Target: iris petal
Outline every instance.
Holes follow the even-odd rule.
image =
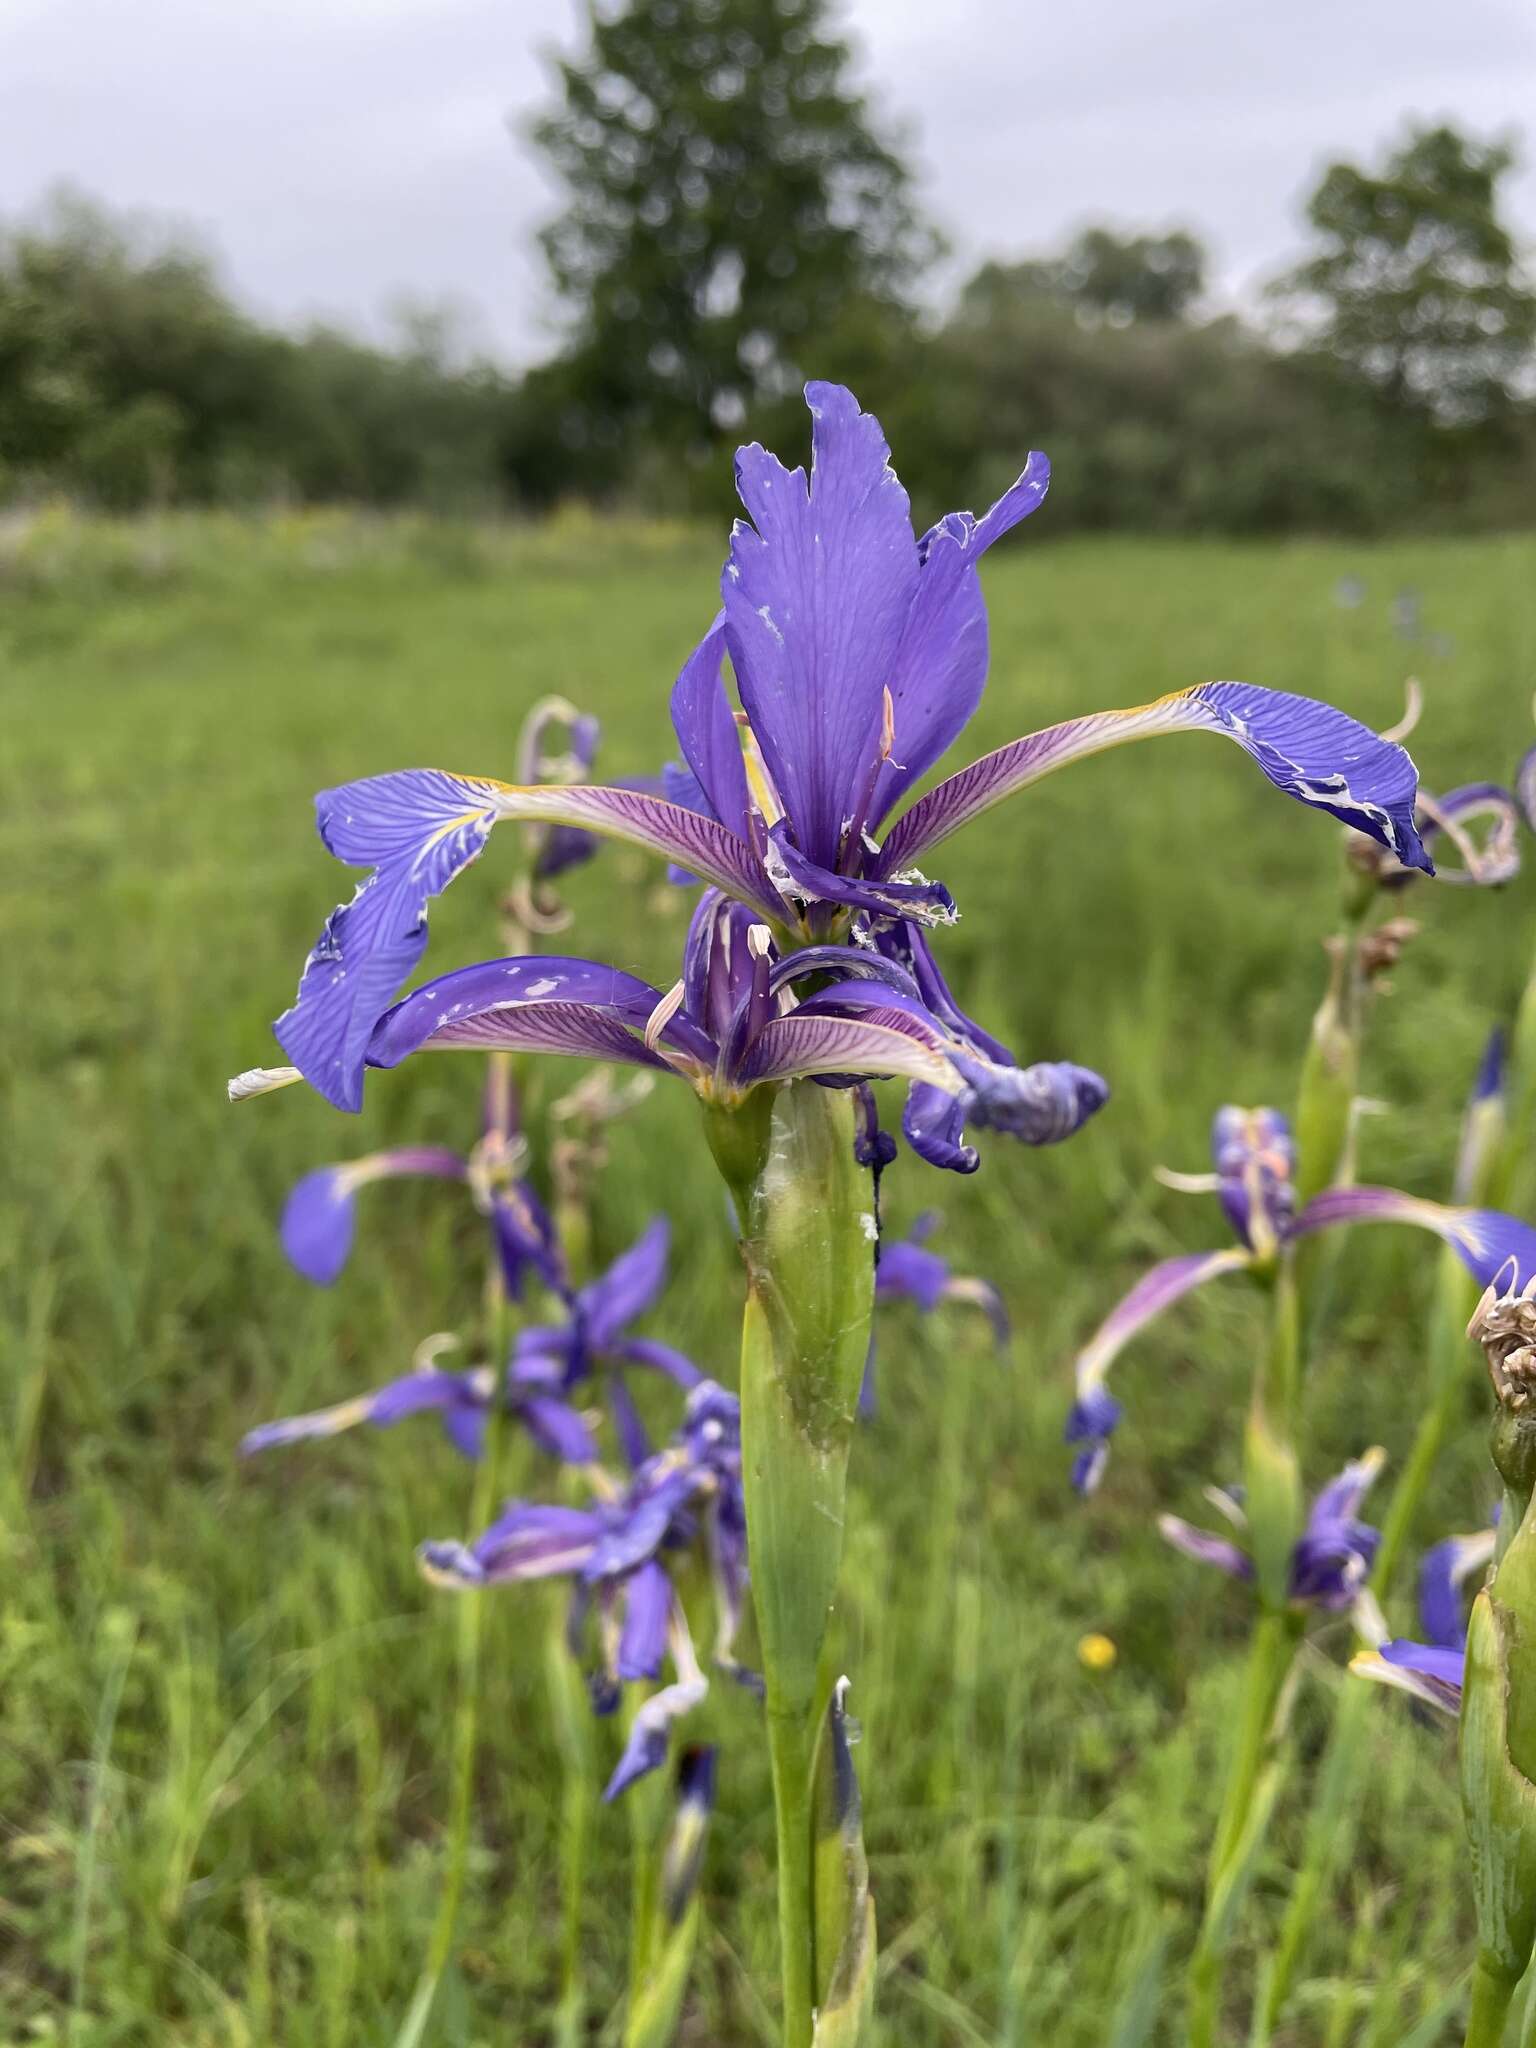
[[[907,790],[921,778],[963,729],[981,700],[988,664],[988,619],[975,566],[988,547],[1044,502],[1051,470],[1043,453],[1030,454],[1025,471],[979,521],[967,512],[949,514],[919,542],[922,570],[889,682],[894,712],[894,755],[881,769],[868,823],[873,830]]]
[[[737,452],[737,488],[752,523],[737,522],[722,583],[727,637],[741,701],[803,853],[824,868],[836,869],[842,832],[875,755],[883,700],[921,573],[906,493],[892,470],[880,426],[843,387],[814,382],[805,388],[814,426],[811,479],[754,444]]]
[[[1386,846],[1407,867],[1433,871],[1413,822],[1417,773],[1407,752],[1331,706],[1307,698],[1236,682],[1209,682],[1131,709],[1091,714],[1024,737],[970,765],[920,798],[888,834],[878,867],[883,875],[897,870],[1006,797],[1069,762],[1136,739],[1183,731],[1208,730],[1238,742],[1277,788],[1307,805],[1326,811]]]
[[[1404,1223],[1427,1229],[1449,1243],[1481,1286],[1491,1285],[1513,1267],[1517,1290],[1536,1275],[1536,1229],[1512,1216],[1493,1210],[1448,1206],[1383,1187],[1358,1186],[1326,1190],[1306,1206],[1289,1226],[1291,1237],[1306,1235],[1321,1229],[1363,1222]]]

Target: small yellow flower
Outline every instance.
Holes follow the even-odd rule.
[[[1077,1646],[1078,1659],[1083,1667],[1093,1673],[1105,1673],[1112,1669],[1117,1660],[1118,1653],[1115,1643],[1103,1633],[1091,1632],[1081,1637]]]

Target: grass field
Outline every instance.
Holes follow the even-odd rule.
[[[458,1145],[476,1127],[478,1062],[442,1060],[380,1078],[358,1123],[299,1090],[231,1111],[225,1075],[275,1057],[267,1031],[343,878],[311,832],[310,793],[334,780],[419,762],[507,775],[523,708],[557,690],[602,716],[606,775],[646,772],[669,750],[665,691],[710,610],[719,547],[691,534],[564,524],[519,536],[319,520],[86,531],[58,518],[0,548],[3,1170],[0,1185],[4,1590],[0,1618],[0,2041],[306,2048],[389,2042],[410,1997],[441,1885],[454,1667],[453,1604],[417,1579],[414,1543],[463,1531],[470,1481],[430,1423],[236,1463],[245,1428],[391,1377],[425,1333],[472,1319],[480,1280],[475,1222],[428,1184],[375,1191],[343,1283],[318,1293],[285,1267],[273,1227],[287,1185],[309,1166],[403,1138]],[[1000,1363],[962,1310],[924,1327],[900,1308],[882,1319],[882,1412],[857,1442],[838,1665],[852,1674],[882,1943],[879,2039],[886,2044],[1171,2044],[1244,1627],[1242,1591],[1165,1551],[1152,1524],[1162,1507],[1200,1518],[1202,1484],[1236,1474],[1242,1394],[1263,1308],[1237,1281],[1190,1302],[1137,1345],[1116,1376],[1129,1411],[1103,1493],[1086,1508],[1068,1493],[1061,1434],[1073,1347],[1146,1262],[1220,1239],[1215,1204],[1161,1189],[1154,1163],[1199,1170],[1218,1103],[1291,1100],[1335,896],[1338,831],[1270,793],[1236,750],[1186,737],[1085,762],[947,847],[942,868],[966,913],[943,950],[963,1002],[1029,1057],[1074,1056],[1112,1079],[1114,1102],[1070,1147],[1034,1154],[995,1138],[970,1182],[902,1160],[887,1181],[891,1222],[940,1206],[942,1250],[1003,1288],[1018,1334]],[[1430,702],[1413,747],[1428,787],[1509,772],[1527,740],[1536,661],[1536,541],[1265,547],[1048,541],[1048,513],[989,561],[993,676],[968,752],[1067,714],[1226,675],[1327,696],[1377,725],[1397,718],[1410,654],[1391,634],[1388,598],[1410,583],[1452,650],[1424,660]],[[1449,1740],[1382,1695],[1342,1877],[1307,1954],[1281,2042],[1371,2048],[1452,2038],[1435,2020],[1471,1952]],[[447,2045],[544,2042],[557,1981],[560,1778],[542,1667],[557,1596],[530,1588],[493,1599],[477,1828],[457,1964],[428,2038]],[[1365,1124],[1363,1176],[1443,1195],[1461,1100],[1489,1021],[1514,1003],[1536,943],[1536,878],[1496,897],[1419,885],[1404,904],[1424,925],[1376,1016],[1365,1085],[1393,1111]],[[1311,1392],[1310,1478],[1372,1441],[1400,1456],[1412,1432],[1434,1260],[1412,1233],[1359,1232],[1348,1245]],[[655,1328],[730,1382],[738,1283],[721,1202],[685,1090],[660,1088],[617,1134],[596,1228],[609,1255],[657,1208],[673,1219],[675,1282]],[[752,1702],[718,1686],[701,1720],[724,1749],[686,2043],[770,2040],[754,1986],[772,1982],[771,1812]],[[576,947],[670,982],[687,906],[640,857],[613,850],[572,878]],[[1253,1958],[1279,1912],[1348,1632],[1322,1630],[1301,1706],[1301,1754],[1243,1921],[1228,2011],[1242,2041]],[[582,1934],[594,2041],[607,2040],[624,1973],[626,1820],[602,1814]],[[1475,1525],[1487,1506],[1482,1386],[1468,1357],[1466,1423],[1437,1477],[1421,1538]],[[496,845],[433,914],[437,966],[495,949]],[[1085,1631],[1108,1634],[1119,1659],[1095,1674],[1076,1655]],[[1357,611],[1334,601],[1343,574],[1369,586]],[[591,1732],[596,1771],[612,1761],[607,1724]]]

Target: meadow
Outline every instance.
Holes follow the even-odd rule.
[[[225,1076],[276,1057],[268,1030],[343,879],[311,830],[314,789],[417,762],[505,775],[528,703],[554,690],[603,720],[602,775],[649,773],[671,749],[665,692],[712,607],[719,537],[571,519],[520,532],[320,517],[87,525],[55,513],[0,538],[0,1070],[5,1138],[1,1183],[0,2042],[309,2048],[388,2043],[410,1998],[440,1890],[454,1679],[453,1603],[417,1576],[416,1542],[463,1532],[471,1481],[430,1422],[236,1461],[245,1429],[392,1377],[422,1337],[472,1315],[480,1280],[475,1223],[428,1184],[372,1191],[353,1263],[334,1290],[313,1290],[284,1264],[274,1226],[287,1186],[310,1166],[404,1139],[458,1146],[477,1129],[477,1061],[423,1061],[373,1085],[359,1121],[298,1090],[232,1110]],[[894,2048],[1135,2048],[1172,2043],[1245,1630],[1243,1589],[1170,1553],[1153,1526],[1163,1508],[1202,1520],[1201,1486],[1236,1476],[1242,1402],[1264,1304],[1237,1280],[1194,1298],[1145,1335],[1116,1369],[1128,1416],[1100,1495],[1077,1501],[1060,1438],[1075,1347],[1147,1262],[1223,1240],[1215,1203],[1160,1187],[1154,1165],[1200,1170],[1219,1103],[1291,1102],[1338,892],[1339,830],[1268,793],[1237,752],[1191,736],[1104,756],[1045,783],[945,849],[942,868],[965,912],[941,950],[962,1001],[1027,1057],[1081,1059],[1112,1080],[1110,1107],[1068,1146],[1036,1153],[993,1138],[970,1181],[901,1158],[886,1180],[890,1227],[939,1208],[938,1250],[1003,1290],[1016,1330],[1002,1358],[969,1311],[880,1313],[881,1408],[857,1439],[836,1660],[851,1675],[881,1938],[878,2039]],[[987,562],[993,675],[968,753],[1059,717],[1223,675],[1324,696],[1377,726],[1397,719],[1410,667],[1428,691],[1413,749],[1428,788],[1513,773],[1536,681],[1536,540],[1349,545],[1050,540],[1049,509]],[[1381,1695],[1334,1892],[1305,1954],[1278,2048],[1448,2042],[1472,1934],[1449,1733]],[[557,1981],[561,1773],[543,1666],[556,1593],[532,1587],[492,1596],[474,1846],[456,1964],[428,2037],[443,2045],[546,2042]],[[1372,1019],[1361,1176],[1444,1196],[1461,1106],[1490,1022],[1512,1009],[1536,948],[1536,872],[1499,893],[1414,885],[1401,908],[1423,924]],[[1414,1233],[1358,1231],[1347,1241],[1311,1375],[1309,1481],[1373,1442],[1400,1459],[1412,1435],[1436,1259]],[[660,1088],[615,1133],[594,1227],[609,1257],[658,1209],[673,1221],[673,1285],[652,1327],[730,1384],[739,1284],[727,1221],[685,1090]],[[772,1825],[752,1700],[717,1685],[700,1720],[723,1750],[686,2044],[771,2041]],[[671,982],[688,903],[640,856],[612,849],[570,878],[574,948]],[[1226,2018],[1243,2041],[1255,1955],[1276,1922],[1349,1641],[1342,1618],[1314,1635],[1293,1772],[1241,1926]],[[602,1813],[581,1936],[594,2042],[609,2041],[624,1974],[626,1822]],[[1481,1370],[1468,1349],[1465,1416],[1432,1485],[1418,1539],[1478,1526],[1489,1508]],[[494,946],[497,843],[432,912],[434,964],[478,959]],[[1388,605],[1408,585],[1444,645],[1405,647]],[[607,1724],[591,1728],[594,1779],[613,1762]],[[1115,1645],[1109,1669],[1078,1653],[1090,1632]]]

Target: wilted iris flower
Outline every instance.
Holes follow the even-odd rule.
[[[1225,1273],[1266,1271],[1284,1245],[1321,1230],[1358,1223],[1404,1223],[1427,1229],[1449,1244],[1483,1286],[1511,1263],[1523,1275],[1536,1275],[1536,1230],[1503,1212],[1468,1206],[1440,1204],[1385,1187],[1351,1186],[1328,1189],[1294,1213],[1294,1146],[1286,1119],[1274,1108],[1244,1109],[1228,1106],[1217,1112],[1213,1125],[1214,1174],[1165,1177],[1184,1190],[1216,1192],[1239,1243],[1211,1251],[1180,1255],[1154,1266],[1107,1316],[1076,1360],[1076,1397],[1066,1425],[1066,1441],[1079,1445],[1072,1480],[1080,1492],[1090,1492],[1102,1476],[1109,1440],[1123,1412],[1106,1387],[1108,1369],[1128,1341],[1179,1298]]]
[[[1493,1527],[1470,1534],[1454,1536],[1430,1548],[1422,1561],[1419,1584],[1420,1618],[1425,1641],[1404,1638],[1382,1639],[1374,1648],[1355,1655],[1350,1668],[1354,1673],[1409,1693],[1428,1704],[1455,1716],[1460,1711],[1467,1637],[1465,1591],[1468,1582],[1484,1573],[1494,1554],[1497,1532]]]
[[[462,1590],[562,1576],[573,1583],[570,1638],[578,1654],[594,1624],[599,1655],[591,1687],[595,1707],[605,1713],[617,1708],[624,1683],[655,1680],[670,1660],[673,1680],[639,1707],[622,1757],[605,1791],[610,1800],[664,1760],[673,1723],[704,1700],[708,1688],[669,1568],[683,1553],[702,1545],[711,1572],[716,1603],[715,1661],[737,1678],[746,1677],[731,1655],[747,1582],[745,1509],[742,1497],[739,1410],[736,1399],[711,1382],[702,1380],[689,1395],[682,1428],[671,1445],[647,1458],[622,1491],[595,1471],[595,1497],[587,1508],[514,1501],[473,1544],[427,1543],[420,1551],[421,1568],[435,1583]]]
[[[878,424],[838,385],[810,384],[814,458],[809,479],[754,444],[738,452],[736,481],[750,520],[737,523],[722,578],[722,610],[682,669],[671,703],[684,765],[669,777],[667,798],[624,787],[522,787],[435,770],[410,770],[341,786],[317,798],[320,834],[337,858],[372,871],[330,918],[305,968],[297,1000],[276,1028],[294,1071],[241,1079],[240,1094],[302,1076],[340,1108],[359,1108],[365,1070],[429,1043],[507,1043],[621,1059],[654,1013],[657,992],[614,969],[578,961],[506,961],[437,983],[385,1017],[392,996],[423,954],[428,903],[480,852],[496,823],[515,819],[596,831],[644,846],[721,891],[766,929],[778,956],[846,939],[855,912],[876,923],[945,923],[955,914],[950,892],[915,865],[954,831],[1058,766],[1134,738],[1188,730],[1215,731],[1239,743],[1276,787],[1376,838],[1408,866],[1430,866],[1413,821],[1415,770],[1406,752],[1324,704],[1235,682],[1203,683],[1130,710],[1081,716],[1009,744],[938,784],[880,837],[890,815],[964,728],[983,692],[988,628],[976,568],[985,551],[1042,501],[1049,467],[1039,455],[983,518],[951,513],[919,541]],[[691,1015],[659,1026],[653,1059],[687,1060],[741,1080],[832,1072],[908,1074],[958,1096],[952,1048],[935,1048],[943,1073],[913,1076],[910,1053],[877,1065],[872,1030],[909,1045],[929,1039],[920,999],[883,1004],[906,1015],[905,1026],[817,992],[811,1016],[745,1013],[747,1047],[722,1047]],[[997,1082],[985,1063],[967,1085],[987,1120]],[[1035,1114],[1009,1082],[997,1113],[1005,1120]],[[474,1014],[473,1039],[433,1035]],[[851,1054],[840,1070],[826,1065],[839,1035]],[[730,660],[735,701],[721,674]]]
[[[1379,1532],[1359,1520],[1356,1510],[1385,1462],[1385,1452],[1373,1448],[1326,1484],[1313,1501],[1304,1530],[1291,1553],[1288,1591],[1292,1604],[1339,1612],[1353,1605],[1379,1545]],[[1253,1581],[1256,1568],[1250,1555],[1237,1542],[1194,1527],[1176,1516],[1160,1515],[1158,1530],[1173,1547],[1242,1581]],[[1212,1487],[1206,1496],[1241,1536],[1248,1525],[1238,1496]]]

